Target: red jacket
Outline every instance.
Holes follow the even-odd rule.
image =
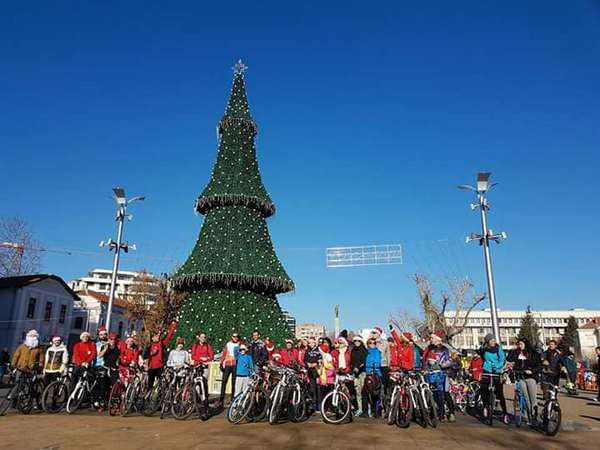
[[[479,381],[481,381],[481,376],[483,372],[483,365],[484,361],[482,357],[478,358],[473,358],[470,363],[470,368],[471,374],[474,380]]]
[[[73,351],[72,361],[75,366],[81,367],[83,363],[87,363],[91,365],[95,360],[97,352],[96,351],[96,343],[90,340],[86,342],[81,341],[75,344]]]
[[[136,347],[132,348],[125,348],[124,352],[120,353],[120,364],[123,366],[129,366],[132,362],[136,365],[138,364],[140,353],[140,349]]]
[[[299,364],[298,355],[298,350],[293,347],[290,351],[286,348],[278,351],[281,356],[281,363],[286,366],[293,367]]]
[[[177,323],[173,322],[169,328],[167,334],[163,340],[158,342],[151,342],[148,352],[148,367],[151,369],[161,369],[164,365],[164,360],[165,352],[164,347],[167,346],[177,329]]]
[[[402,347],[397,344],[389,345],[390,355],[389,364],[390,370],[398,370],[401,368],[402,360]]]
[[[191,354],[191,358],[194,365],[206,364],[214,360],[214,353],[213,349],[211,345],[207,343],[202,344],[198,343],[192,344]]]
[[[399,368],[409,371],[414,369],[414,349],[410,345],[406,346],[396,331],[392,329],[391,334],[396,344],[396,347],[399,359]],[[393,367],[392,363],[389,364]]]
[[[331,353],[334,367],[335,367],[336,371],[340,371],[346,374],[350,373],[351,368],[350,367],[351,352],[350,348],[346,348],[344,355],[345,364],[345,368],[343,369],[340,368],[340,353],[338,349],[334,349]]]
[[[306,348],[298,348],[297,351],[297,358],[299,365],[303,367],[305,366],[304,361],[306,353]]]

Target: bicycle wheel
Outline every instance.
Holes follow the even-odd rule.
[[[386,409],[386,421],[388,425],[392,425],[397,422],[398,411],[399,407],[399,391],[396,387],[392,392],[391,398],[390,398],[389,402],[385,402],[389,405]]]
[[[270,400],[268,392],[263,385],[255,389],[251,394],[251,406],[250,411],[247,417],[251,419],[252,421],[257,422],[264,420],[269,410],[269,404]]]
[[[425,392],[425,398],[427,405],[427,411],[426,420],[429,426],[436,428],[438,424],[438,414],[437,405],[433,398],[433,394],[431,390],[427,389]]]
[[[121,413],[122,408],[124,400],[124,395],[125,387],[123,382],[119,378],[113,385],[110,392],[109,397],[109,406],[108,408],[110,416],[115,416]]]
[[[230,423],[234,424],[238,424],[243,421],[246,415],[246,409],[249,409],[248,405],[251,405],[252,401],[251,392],[243,391],[236,396],[233,400],[227,412],[227,419]]]
[[[18,395],[18,392],[21,386],[17,383],[9,390],[6,395],[0,399],[0,416],[3,416],[7,412],[9,408],[16,406],[16,399]]]
[[[521,396],[517,390],[516,389],[514,393],[513,404],[513,414],[515,425],[516,427],[520,428],[522,424],[523,420],[523,414],[521,400]]]
[[[487,417],[486,419],[487,423],[490,427],[493,426],[494,413],[495,409],[495,393],[493,388],[489,392],[489,398],[487,406]]]
[[[136,403],[137,397],[137,393],[138,389],[136,384],[130,382],[125,390],[121,407],[120,414],[122,417],[126,417],[134,408]]]
[[[172,406],[171,411],[176,420],[184,420],[188,418],[192,415],[196,408],[194,396],[194,388],[193,383],[186,383],[176,392]]]
[[[68,414],[72,414],[78,409],[82,402],[84,397],[85,391],[84,387],[82,383],[78,383],[73,390],[69,396],[66,406],[66,411]]]
[[[143,415],[148,417],[153,415],[159,410],[161,406],[164,393],[164,387],[162,383],[157,380],[151,392],[147,393],[144,400],[142,409],[141,411]]]
[[[396,425],[401,428],[407,428],[410,426],[410,422],[412,414],[412,403],[410,397],[406,392],[402,392],[399,397],[397,417]]]
[[[292,398],[290,402],[288,414],[292,422],[298,423],[305,420],[307,408],[305,394],[299,386],[295,386],[292,394]]]
[[[413,415],[416,422],[423,428],[427,428],[427,411],[421,395],[419,391],[415,391],[414,395],[416,399],[416,404],[413,404]]]
[[[562,414],[560,406],[557,402],[553,401],[544,407],[544,412],[543,425],[544,433],[548,436],[555,436],[559,432],[561,424],[562,418]]]
[[[351,412],[351,402],[349,397],[343,391],[333,391],[326,395],[321,404],[321,410],[323,421],[328,424],[333,424],[335,425],[340,424],[347,420]]]
[[[283,399],[283,390],[280,385],[276,386],[272,402],[269,413],[269,424],[273,425],[278,423],[280,416],[282,407]]]
[[[65,408],[69,395],[69,390],[67,384],[61,380],[55,380],[46,387],[42,395],[42,408],[46,413],[53,414],[61,412]]]

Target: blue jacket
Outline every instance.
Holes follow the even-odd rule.
[[[494,350],[486,348],[482,348],[484,362],[483,363],[483,372],[488,373],[501,374],[506,362],[505,354],[501,346],[497,345]]]
[[[378,376],[382,376],[381,367],[381,351],[377,348],[369,348],[367,352],[367,356],[365,366],[365,373],[369,374],[373,373],[373,369]]]
[[[254,370],[254,365],[252,357],[248,354],[243,354],[239,353],[237,357],[236,370],[236,376],[241,377],[246,377],[251,376]]]
[[[417,370],[421,368],[421,364],[422,352],[420,348],[416,345],[413,346],[414,358],[414,369],[418,369]]]

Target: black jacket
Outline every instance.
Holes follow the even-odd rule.
[[[254,365],[259,367],[262,366],[268,362],[268,351],[262,340],[258,340],[252,342],[250,346],[250,355],[252,358]]]
[[[319,362],[322,358],[321,352],[319,351],[318,347],[314,347],[316,348],[308,348],[305,354],[304,361],[305,364],[315,364]]]
[[[358,346],[353,346],[351,351],[350,360],[350,368],[354,371],[356,375],[365,371],[365,365],[368,351],[364,345]]]
[[[561,358],[561,353],[557,349],[553,351],[549,350],[545,351],[542,356],[543,360],[547,360],[549,364],[549,369],[556,374],[560,374]]]
[[[117,368],[120,354],[119,348],[115,344],[114,348],[109,346],[104,354],[103,358],[105,367]]]
[[[509,352],[507,357],[507,361],[513,363],[513,369],[516,371],[524,371],[528,370],[532,372],[532,374],[522,374],[524,378],[536,378],[541,370],[541,362],[538,354],[534,351],[530,352],[526,350],[522,351],[518,349],[514,349]],[[522,352],[527,359],[520,359],[519,356]]]

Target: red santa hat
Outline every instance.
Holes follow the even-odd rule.
[[[412,333],[408,332],[403,332],[402,334],[406,340],[411,341],[413,340],[413,336]]]
[[[97,328],[97,332],[98,334],[103,332],[107,332],[107,330],[105,326],[101,326]]]
[[[338,337],[337,342],[339,344],[343,344],[341,345],[347,346],[348,344],[348,340],[343,337],[339,336],[341,337]]]
[[[273,353],[272,357],[274,360],[278,360],[281,359],[281,354],[280,354],[276,352],[274,353]]]
[[[438,340],[443,341],[444,337],[444,333],[442,331],[438,331],[434,333],[433,332],[432,337],[431,335],[432,339],[440,339]]]
[[[118,338],[118,334],[114,332],[112,333],[110,333],[108,337],[110,341],[111,340],[116,340]]]
[[[291,339],[286,339],[285,342],[286,344],[289,343],[293,345],[294,343],[295,342]]]
[[[373,328],[373,332],[374,331],[379,334],[381,335],[383,332],[382,328],[379,327],[377,326]]]

